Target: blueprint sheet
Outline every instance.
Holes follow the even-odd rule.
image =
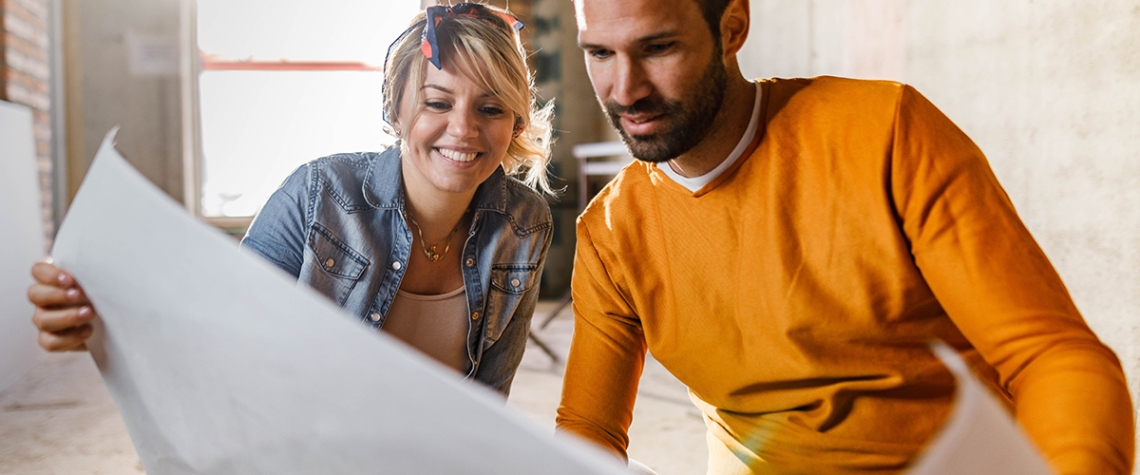
[[[76,276],[103,318],[88,346],[125,421],[146,472],[151,475],[194,474],[449,474],[626,474],[618,462],[580,441],[556,437],[505,407],[501,397],[473,383],[461,381],[448,370],[417,355],[390,337],[365,329],[331,303],[257,257],[238,248],[233,240],[197,221],[130,167],[112,146],[113,132],[105,139],[57,237],[53,254],[56,264]]]
[[[31,111],[26,107],[0,101],[0,392],[5,389],[35,365],[42,353],[36,342],[37,331],[30,320],[35,309],[27,300],[27,289],[33,282],[30,271],[33,264],[45,257],[39,181],[36,169],[36,160]]]

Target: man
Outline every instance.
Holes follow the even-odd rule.
[[[572,285],[576,323],[557,424],[624,456],[632,408],[646,350],[689,387],[692,401],[702,410],[708,429],[709,473],[891,473],[901,470],[940,426],[952,405],[953,379],[926,347],[937,338],[953,346],[1010,406],[1019,423],[1059,474],[1130,474],[1134,448],[1131,404],[1118,360],[1088,329],[1054,270],[1019,219],[978,148],[917,91],[901,84],[828,78],[750,82],[741,76],[736,58],[749,27],[747,0],[575,0],[580,43],[597,97],[638,162],[627,167],[593,201],[578,221],[578,245]]]

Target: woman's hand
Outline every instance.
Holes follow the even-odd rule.
[[[36,307],[32,321],[39,330],[38,343],[49,351],[86,350],[85,342],[93,333],[92,321],[98,317],[94,309],[72,275],[59,269],[46,260],[35,264],[32,269],[32,274],[36,282],[28,289],[28,298]]]

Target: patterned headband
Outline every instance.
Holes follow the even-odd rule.
[[[446,18],[464,16],[480,19],[492,24],[487,15],[492,12],[503,18],[515,33],[526,26],[516,18],[508,14],[490,10],[483,5],[475,3],[461,3],[450,6],[436,5],[426,9],[426,21],[421,40],[421,50],[425,56],[437,69],[442,69],[437,42],[436,29],[439,23]]]

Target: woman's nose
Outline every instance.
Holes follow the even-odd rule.
[[[478,124],[472,112],[464,109],[456,108],[451,111],[448,118],[448,125],[447,132],[451,135],[457,138],[465,138],[472,137],[478,134]]]

